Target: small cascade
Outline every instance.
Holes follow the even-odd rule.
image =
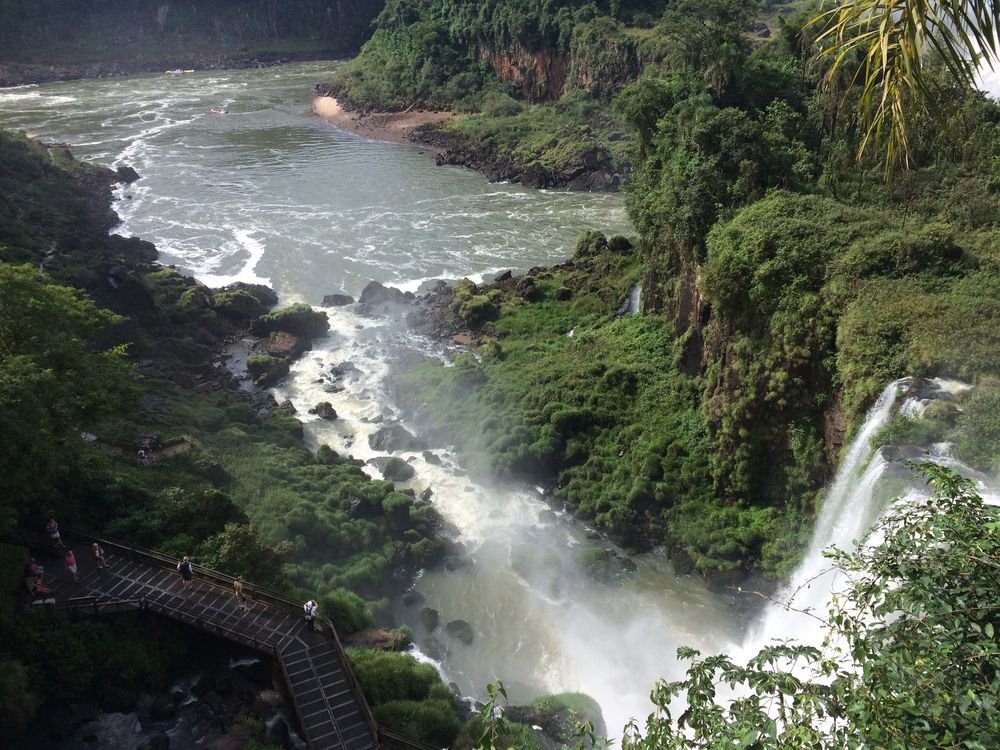
[[[846,550],[869,529],[882,508],[875,501],[875,488],[888,465],[880,451],[871,456],[871,439],[889,420],[901,389],[907,385],[907,380],[898,380],[887,385],[866,416],[864,423],[845,454],[823,503],[808,550],[785,590],[777,599],[783,602],[793,599],[792,605],[798,610],[805,610],[822,617],[832,595],[838,588],[837,576],[830,569],[830,562],[822,553],[832,545]],[[751,632],[746,645],[755,650],[773,640],[793,636],[805,642],[818,641],[820,624],[813,618],[800,612],[771,606],[757,628]]]
[[[638,285],[634,285],[629,295],[627,313],[630,314],[638,314],[641,309],[641,287]]]
[[[639,314],[641,311],[641,286],[637,284],[633,286],[628,295],[623,301],[615,313],[615,317],[621,317],[627,315]]]
[[[792,638],[799,642],[818,646],[822,640],[823,624],[803,611],[824,619],[833,596],[844,587],[843,579],[823,553],[833,546],[848,552],[872,528],[890,499],[888,492],[879,490],[880,480],[892,471],[894,462],[887,459],[884,450],[871,451],[872,438],[887,424],[896,409],[903,417],[917,419],[929,403],[937,398],[950,398],[971,386],[959,382],[936,378],[930,381],[930,394],[909,396],[899,404],[899,394],[914,384],[912,379],[906,378],[889,383],[866,416],[864,423],[849,448],[823,501],[810,544],[799,566],[777,600],[792,606],[794,610],[773,605],[744,642],[744,651],[750,654],[777,639]],[[999,502],[996,493],[985,484],[978,473],[961,463],[950,454],[950,444],[940,443],[925,447],[923,454],[927,459],[946,466],[975,481],[984,500],[991,503]],[[915,482],[900,492],[898,485],[892,495],[903,495],[902,502],[917,502],[928,497],[926,488]]]

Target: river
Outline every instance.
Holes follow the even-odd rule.
[[[581,230],[600,229],[610,234],[630,232],[621,196],[544,191],[487,182],[481,175],[456,167],[437,167],[429,154],[408,146],[367,140],[342,132],[310,113],[311,86],[326,77],[334,63],[305,63],[269,70],[212,71],[179,76],[147,75],[0,90],[0,127],[27,130],[50,140],[69,142],[76,156],[111,166],[130,164],[142,178],[117,192],[118,231],[155,242],[162,259],[214,287],[238,280],[272,284],[285,304],[301,300],[318,306],[324,294],[340,292],[356,296],[370,279],[416,291],[433,279],[484,278],[505,268],[517,271],[565,260]],[[482,697],[494,675],[506,680],[514,703],[544,693],[579,691],[598,699],[613,738],[631,716],[643,721],[650,708],[647,695],[657,677],[679,678],[676,647],[687,644],[709,653],[731,648],[746,628],[726,602],[695,579],[676,575],[662,553],[636,556],[637,572],[620,583],[602,584],[586,578],[577,562],[580,549],[608,544],[562,513],[554,514],[534,487],[486,486],[467,477],[454,453],[439,445],[440,466],[408,453],[418,473],[409,485],[419,492],[428,485],[455,541],[465,551],[454,570],[426,571],[415,584],[423,602],[394,608],[397,620],[414,628],[422,659],[431,660],[464,694]],[[330,308],[333,334],[297,363],[275,396],[292,399],[306,423],[307,441],[368,459],[372,420],[396,410],[382,383],[392,364],[413,355],[443,357],[441,344],[412,337],[396,319],[360,317],[352,308]],[[443,622],[466,619],[475,634],[472,645],[422,627],[418,613],[423,606],[439,611]],[[330,365],[349,360],[356,368],[335,393],[324,379]],[[342,418],[331,424],[307,415],[308,408],[322,399],[331,401]],[[228,106],[228,115],[211,114],[215,105]]]

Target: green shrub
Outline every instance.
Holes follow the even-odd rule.
[[[462,724],[452,698],[430,699],[420,701],[404,700],[391,701],[378,705],[374,709],[375,718],[380,724],[415,740],[431,744],[435,747],[450,747],[458,735]]]
[[[338,588],[318,598],[319,611],[333,622],[334,626],[341,635],[349,634],[365,628],[372,624],[372,619],[368,603],[358,595],[344,588]]]
[[[370,703],[375,706],[395,701],[419,701],[431,698],[441,698],[450,695],[450,691],[442,682],[438,673],[433,666],[419,663],[411,654],[365,649],[347,649],[354,666],[359,680]]]
[[[996,472],[1000,471],[1000,392],[994,391],[978,392],[964,404],[964,408],[957,421],[957,437],[955,443],[956,454],[964,461],[981,470]]]

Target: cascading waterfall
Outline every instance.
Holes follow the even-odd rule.
[[[750,654],[777,639],[793,638],[802,643],[820,645],[824,626],[815,618],[803,612],[824,618],[834,595],[843,588],[843,578],[834,570],[824,551],[832,547],[848,551],[867,533],[881,514],[889,497],[879,491],[880,481],[893,466],[882,449],[871,452],[871,439],[890,419],[897,404],[899,413],[908,418],[918,418],[931,398],[909,397],[899,404],[900,394],[914,383],[913,379],[906,378],[889,383],[869,411],[862,426],[849,448],[823,501],[810,544],[799,566],[777,600],[794,608],[772,605],[756,628],[752,629],[743,645],[746,653]],[[995,492],[983,483],[979,474],[951,456],[949,444],[935,444],[924,448],[923,454],[926,459],[947,466],[976,481],[985,501],[995,503],[1000,501]],[[935,397],[947,398],[971,386],[954,381],[934,379],[929,382]],[[928,497],[927,489],[914,483],[903,492],[903,502],[917,502]]]
[[[880,510],[874,501],[875,488],[888,465],[879,451],[870,457],[872,437],[889,421],[900,390],[908,382],[904,379],[892,382],[885,388],[866,416],[864,423],[849,448],[824,499],[808,550],[778,601],[786,602],[792,597],[795,610],[772,606],[757,627],[751,631],[746,645],[752,648],[792,635],[803,641],[814,642],[819,640],[820,625],[815,619],[796,610],[804,610],[822,616],[837,586],[837,577],[822,552],[833,545],[846,550],[870,528]]]

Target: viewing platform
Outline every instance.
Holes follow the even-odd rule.
[[[51,557],[45,579],[56,587],[48,603],[58,613],[72,617],[101,616],[124,612],[143,611],[174,620],[238,643],[270,657],[280,666],[303,737],[309,750],[435,750],[431,746],[416,742],[378,726],[332,623],[322,615],[316,618],[316,631],[307,630],[301,603],[244,581],[251,609],[239,609],[230,576],[194,565],[194,582],[184,591],[174,558],[109,539],[85,536],[63,530],[62,539],[75,550],[79,571],[79,583],[74,583],[60,561],[51,560],[52,548],[46,537],[5,539]],[[104,548],[109,566],[99,570],[89,550],[95,540]]]

